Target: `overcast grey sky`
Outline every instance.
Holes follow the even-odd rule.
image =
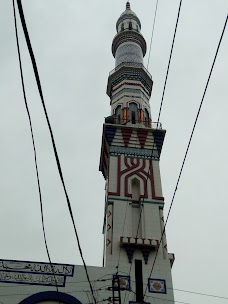
[[[115,32],[115,22],[125,7],[125,1],[92,0],[23,0],[24,11],[40,74],[46,104],[53,129],[67,187],[70,197],[85,258],[88,265],[101,265],[103,245],[102,230],[104,206],[104,180],[98,169],[103,118],[110,113],[109,99],[106,94],[107,75],[114,67],[114,59],[111,54],[111,45]],[[167,227],[169,251],[175,253],[176,259],[173,268],[173,280],[175,288],[220,295],[228,297],[227,282],[227,254],[228,248],[227,237],[228,223],[227,219],[228,145],[227,141],[228,119],[228,95],[227,91],[228,75],[228,34],[226,30],[212,76],[192,144]],[[31,139],[21,88],[14,29],[12,2],[2,0],[0,12],[0,36],[1,40],[0,57],[0,98],[1,102],[0,123],[1,154],[0,161],[0,243],[0,258],[42,261],[47,260],[43,239],[37,187]],[[161,119],[163,126],[167,131],[161,159],[161,172],[167,213],[186,147],[225,20],[228,6],[227,0],[183,0],[182,7]],[[56,262],[81,264],[74,234],[62,188],[59,179],[49,136],[23,35],[21,28],[19,32],[27,96],[34,126],[43,198],[46,230],[52,261]],[[160,0],[159,2],[149,69],[154,81],[151,105],[153,120],[157,118],[178,8],[179,0]],[[141,20],[143,34],[149,46],[156,0],[131,0],[132,8]],[[196,304],[226,304],[228,300],[216,299],[176,292],[176,300]],[[147,66],[148,52],[144,60]]]

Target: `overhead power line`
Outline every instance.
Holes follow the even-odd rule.
[[[174,45],[179,19],[181,8],[182,0],[180,0],[180,2],[178,12],[175,29],[172,44],[170,54],[167,71],[164,86],[162,96],[157,123],[156,130],[157,130],[159,125],[161,112],[163,104],[163,102],[166,86],[167,81],[168,77],[169,69],[171,61]],[[147,69],[149,65],[149,63],[152,45],[154,29],[155,25],[157,11],[158,5],[158,0],[157,0],[156,5],[154,19],[152,30],[151,40],[150,45],[149,55]],[[143,199],[140,206],[140,214],[137,228],[136,239],[137,237],[140,225],[142,212],[142,206],[144,199],[143,197]],[[147,188],[148,174],[147,176],[144,192]],[[129,273],[130,275],[132,265],[132,261],[131,263]],[[154,150],[155,146],[155,142],[154,141],[152,150]],[[149,163],[148,173],[151,169],[150,166],[151,166]],[[125,304],[126,296],[126,292],[125,295],[124,302]],[[153,155],[152,153],[151,160],[152,160]],[[162,238],[164,234],[163,232],[162,236]]]
[[[181,292],[193,294],[203,296],[216,298],[228,300],[228,297],[221,296],[215,295],[204,293],[197,292],[195,291],[191,291],[179,289],[173,289],[173,290]]]
[[[186,293],[194,294],[196,295],[210,297],[223,299],[228,300],[228,297],[223,296],[219,295],[215,295],[215,294],[213,295],[208,293],[204,293],[191,290],[192,291],[188,290],[180,289],[167,287],[167,290],[172,290],[181,292]],[[149,283],[143,283],[143,285],[147,285]],[[133,283],[135,283],[135,281],[133,280],[130,281]],[[132,292],[134,293],[133,290]],[[147,295],[146,297],[148,297]]]
[[[158,5],[158,1],[160,0],[157,0],[156,3],[156,5],[154,17],[152,30],[150,44],[149,54],[148,57],[147,70],[148,70],[150,59],[152,46],[154,31],[156,19]]]
[[[44,222],[43,207],[42,195],[40,183],[38,166],[36,148],[34,136],[32,122],[31,117],[28,105],[27,100],[25,89],[23,73],[21,58],[19,40],[18,36],[17,21],[16,13],[15,4],[14,0],[12,0],[13,8],[14,21],[15,31],[17,49],[18,55],[19,65],[21,80],[23,95],[27,114],[29,122],[30,130],[32,141],[34,156],[35,167],[37,182],[39,196],[40,206],[41,218],[43,234],[45,246],[49,262],[51,266],[51,269],[53,274],[58,297],[59,297],[59,292],[58,288],[55,274],[53,265],[51,259],[48,247],[46,235]]]
[[[176,301],[172,300],[163,298],[156,297],[151,295],[152,296],[148,295],[147,294],[146,298],[150,298],[153,299],[154,303],[156,304],[155,299],[161,300],[162,301],[166,301],[174,303],[189,304],[190,304],[192,303],[179,301],[174,300]],[[133,294],[137,294],[135,292],[131,290],[130,292],[135,293]]]
[[[180,12],[181,10],[182,0],[180,0],[180,2],[178,12],[175,29],[170,54],[167,71],[164,86],[162,96],[157,123],[156,129],[158,129],[163,102],[166,86],[167,81],[168,77],[169,69],[171,61],[174,45],[176,34],[177,29],[179,20]],[[156,17],[158,5],[158,0],[157,0],[156,5],[154,19],[153,25],[151,38],[149,55],[147,69],[149,65],[150,56],[153,38],[154,29],[155,25]],[[137,237],[141,220],[142,206],[141,207],[140,214],[137,228],[137,232],[136,239]],[[147,177],[144,191],[144,193],[147,187],[148,175]],[[155,146],[155,142],[154,141],[152,150],[154,150]],[[149,163],[148,174],[151,169]],[[131,271],[132,264],[131,262],[129,274]],[[151,160],[152,160],[153,155],[152,153]],[[144,199],[144,197],[142,202],[143,204]],[[162,234],[162,238],[163,236],[165,234]],[[124,297],[124,301],[125,303],[125,299]],[[126,297],[126,292],[125,295]]]
[[[166,87],[169,71],[171,61],[172,57],[173,51],[176,35],[178,25],[180,14],[182,2],[182,0],[180,0],[178,12],[175,28],[173,38],[170,54],[168,64],[165,80],[163,89],[161,101],[160,106],[158,117],[157,121],[159,122],[160,120],[161,112],[163,104],[164,97],[165,93]]]
[[[203,103],[206,93],[209,83],[212,73],[217,57],[220,46],[223,38],[227,23],[228,17],[228,15],[227,15],[220,39],[218,44],[214,58],[209,74],[206,84],[201,101],[199,107],[195,120],[186,151],[184,157],[179,174],[175,188],[171,202],[167,217],[165,223],[164,227],[158,247],[149,277],[151,277],[155,264],[162,239],[165,232],[165,230],[170,214],[173,204],[176,194],[180,180],[183,170],[186,160],[191,143],[196,126],[199,116]],[[146,292],[147,288],[148,287],[146,287],[144,295],[144,297]]]
[[[70,201],[65,184],[59,157],[58,154],[52,129],[49,119],[44,99],[40,79],[36,62],[32,47],[30,40],[29,35],[27,28],[25,19],[22,5],[21,0],[17,0],[18,9],[24,34],[29,52],[35,76],[38,89],[40,96],[48,127],[51,138],[53,148],[56,161],[59,174],[62,184],[67,202],[68,207],[71,218],[73,225],[76,238],[79,250],[80,255],[83,262],[84,267],[88,281],[90,287],[94,302],[96,303],[96,299],[93,290],[92,285],[90,281],[88,271],[83,255],[82,251],[78,234],[75,223],[72,210]]]
[[[175,300],[164,299],[158,298],[160,297],[150,296],[145,296],[148,298],[152,298],[153,300],[157,299],[155,300],[162,300],[166,302],[178,303],[183,304],[192,304],[190,302],[176,301],[178,300],[173,301]]]

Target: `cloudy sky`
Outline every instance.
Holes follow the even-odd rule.
[[[103,118],[110,114],[109,99],[106,94],[107,74],[115,67],[110,48],[115,32],[116,20],[125,8],[125,1],[121,0],[75,0],[23,0],[24,11],[40,74],[46,104],[53,130],[85,258],[87,265],[101,265],[103,244],[102,231],[104,203],[104,179],[98,170]],[[228,164],[227,160],[228,100],[227,86],[228,78],[228,34],[226,30],[211,80],[167,227],[169,251],[175,253],[176,259],[173,269],[174,288],[218,295],[228,297],[227,284],[227,258],[228,202],[227,198]],[[38,195],[30,131],[22,94],[14,30],[12,2],[2,0],[0,14],[0,36],[1,40],[0,57],[0,134],[1,146],[0,169],[0,258],[42,261],[47,260],[43,239]],[[161,121],[167,132],[161,159],[161,169],[164,195],[166,200],[165,215],[168,210],[183,157],[225,20],[228,6],[227,0],[183,0],[182,8],[162,112]],[[81,264],[79,255],[64,195],[57,171],[49,135],[23,34],[20,27],[19,32],[27,96],[34,126],[43,198],[46,230],[51,257],[54,262]],[[178,0],[159,0],[149,69],[154,81],[151,105],[153,120],[157,118],[179,3]],[[141,20],[143,34],[149,46],[156,0],[132,0],[130,4]],[[228,301],[175,291],[176,301],[206,304],[222,304]],[[144,60],[147,66],[148,52]]]

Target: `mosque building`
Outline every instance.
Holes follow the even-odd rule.
[[[115,59],[115,68],[109,73],[107,88],[107,94],[110,98],[111,113],[105,120],[103,125],[100,161],[99,169],[104,176],[106,188],[103,231],[104,237],[103,267],[87,266],[90,283],[87,279],[85,268],[80,265],[57,264],[53,263],[53,267],[47,263],[30,261],[0,260],[0,304],[67,304],[112,303],[124,304],[129,303],[146,303],[167,304],[174,303],[171,269],[174,262],[174,254],[168,253],[166,237],[163,233],[164,225],[164,217],[163,213],[164,203],[161,182],[159,164],[165,133],[160,123],[153,122],[149,103],[153,85],[152,77],[143,64],[143,59],[146,53],[146,42],[141,32],[141,22],[135,13],[131,10],[130,3],[127,1],[126,8],[117,21],[116,26],[117,33],[112,42],[112,53]]]

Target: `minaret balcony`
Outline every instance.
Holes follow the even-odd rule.
[[[110,72],[108,80],[107,89],[107,94],[111,99],[113,92],[113,88],[124,82],[129,81],[125,84],[129,85],[134,86],[134,82],[137,87],[139,83],[143,91],[150,97],[151,95],[153,84],[152,76],[151,75],[148,71],[143,65],[143,64],[135,62],[123,62]]]
[[[127,155],[128,157],[132,157],[143,158],[148,159],[159,160],[162,149],[164,139],[166,131],[162,127],[160,123],[154,123],[151,128],[140,125],[140,127],[134,124],[129,125],[117,124],[113,121],[114,122],[108,122],[106,117],[106,122],[103,126],[102,144],[101,149],[100,162],[99,169],[102,173],[105,179],[106,179],[108,175],[109,165],[110,156]],[[113,117],[109,117],[113,119]]]

